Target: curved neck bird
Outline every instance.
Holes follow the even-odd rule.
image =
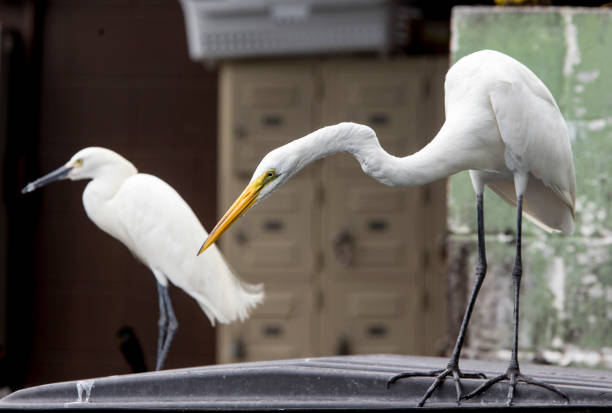
[[[343,123],[323,128],[269,152],[258,165],[248,186],[224,215],[201,247],[200,252],[205,251],[237,218],[280,187],[305,166],[321,158],[340,152],[346,152],[355,157],[364,172],[385,185],[407,187],[425,184],[468,169],[476,195],[478,231],[478,258],[475,281],[455,347],[447,368],[432,372],[409,372],[393,377],[390,384],[404,377],[428,375],[437,377],[418,405],[422,405],[449,375],[455,381],[458,403],[461,398],[472,398],[503,378],[510,381],[507,403],[512,404],[517,380],[537,385],[567,397],[554,387],[534,380],[521,374],[517,358],[519,291],[522,273],[521,250],[522,215],[548,231],[572,233],[574,225],[575,175],[567,126],[551,93],[535,74],[517,60],[496,51],[483,50],[462,58],[448,70],[445,82],[445,122],[435,137],[417,153],[404,157],[393,156],[382,148],[374,131],[369,127],[353,123]],[[463,374],[458,367],[459,356],[475,300],[486,273],[487,266],[485,252],[483,217],[483,196],[486,185],[503,199],[517,208],[515,263],[512,272],[514,291],[514,336],[511,361],[506,373],[484,383],[481,388],[466,396],[461,395],[460,377],[482,378],[482,374]]]
[[[161,369],[178,326],[168,292],[168,280],[194,298],[213,325],[217,321],[224,323],[246,319],[251,309],[263,300],[262,285],[251,285],[242,281],[234,274],[217,248],[212,249],[199,258],[193,252],[207,233],[189,206],[173,188],[155,176],[139,173],[132,163],[113,151],[97,147],[89,147],[78,152],[63,166],[27,185],[21,192],[29,192],[55,181],[63,179],[77,180],[90,179],[83,193],[83,205],[88,216],[99,228],[120,241],[141,261],[151,270],[156,278],[160,310],[156,370]]]

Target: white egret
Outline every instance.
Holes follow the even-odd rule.
[[[517,358],[519,293],[522,272],[521,255],[522,214],[546,230],[572,233],[574,224],[575,176],[567,127],[553,96],[539,78],[525,66],[507,55],[492,50],[483,50],[462,58],[448,71],[445,82],[445,122],[431,142],[415,154],[400,158],[389,154],[381,148],[375,132],[369,127],[353,123],[343,123],[323,128],[274,150],[266,155],[256,169],[248,186],[220,220],[200,250],[204,251],[239,217],[249,208],[264,199],[301,169],[315,160],[340,152],[347,152],[355,157],[365,173],[386,185],[406,187],[425,184],[469,169],[477,201],[478,243],[478,260],[474,285],[454,350],[446,368],[431,372],[411,372],[392,377],[390,384],[401,378],[428,375],[436,378],[419,403],[423,404],[448,375],[454,378],[458,403],[461,398],[461,377],[479,378],[482,374],[464,374],[459,370],[458,363],[464,338],[475,300],[486,273],[486,264],[483,221],[483,195],[485,184],[506,201],[517,207],[516,252],[512,274],[514,290],[514,335],[510,365],[505,373],[488,381],[476,391],[462,398],[471,398],[503,379],[509,380],[507,403],[512,404],[517,381],[538,385],[567,398],[552,386],[538,382],[521,374]]]
[[[157,283],[160,310],[156,370],[161,369],[178,326],[168,292],[168,280],[194,298],[213,325],[217,322],[226,323],[247,318],[251,309],[263,300],[264,296],[262,285],[251,285],[242,281],[234,274],[217,248],[212,249],[201,257],[196,257],[194,251],[207,233],[189,206],[173,188],[155,176],[139,173],[132,163],[113,151],[97,147],[90,147],[77,152],[65,165],[27,185],[21,192],[26,193],[60,179],[80,180],[91,179],[83,193],[83,204],[88,217],[101,229],[121,242],[154,273]]]

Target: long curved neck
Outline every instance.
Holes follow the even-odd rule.
[[[364,172],[385,185],[394,186],[416,186],[426,184],[453,174],[466,168],[455,161],[456,157],[444,142],[448,142],[449,134],[449,128],[443,127],[433,140],[421,150],[412,155],[401,158],[389,154],[382,148],[374,131],[367,126],[348,122],[322,128],[291,143],[303,156],[300,160],[299,169],[316,160],[340,152],[347,152],[355,157]]]

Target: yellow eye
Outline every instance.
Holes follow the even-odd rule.
[[[80,167],[81,167],[83,163],[83,159],[81,158],[80,158],[75,161],[75,166]]]
[[[266,184],[271,181],[275,179],[277,176],[277,175],[274,169],[271,169],[267,171],[266,172],[264,175],[264,182],[262,183]]]

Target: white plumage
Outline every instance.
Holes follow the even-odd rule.
[[[161,296],[163,290],[167,292],[168,279],[196,300],[211,322],[229,323],[247,318],[250,310],[263,300],[263,290],[261,285],[251,285],[239,280],[216,247],[199,256],[195,255],[197,247],[207,233],[189,206],[171,186],[155,176],[139,173],[131,163],[117,153],[104,148],[92,147],[78,151],[66,165],[27,186],[23,191],[28,192],[57,179],[91,179],[83,193],[83,204],[88,217],[101,229],[120,241],[153,272],[160,286],[160,311],[172,313],[169,300]],[[157,368],[161,369],[168,348],[174,332],[160,331]]]
[[[417,153],[404,157],[391,156],[382,148],[374,131],[367,126],[348,122],[322,128],[272,151],[265,156],[253,174],[251,185],[267,171],[274,171],[275,178],[259,189],[252,205],[261,201],[309,163],[339,152],[350,152],[359,162],[364,172],[387,186],[409,186],[422,185],[464,170],[471,170],[471,177],[477,192],[482,192],[485,183],[511,205],[516,205],[516,192],[525,192],[523,210],[526,216],[544,229],[572,233],[574,224],[575,176],[567,127],[553,97],[543,83],[521,63],[502,53],[486,50],[464,57],[448,71],[445,84],[445,101],[446,121],[432,141]],[[515,189],[515,178],[522,179],[524,187]]]
[[[473,169],[471,176],[476,189],[486,183],[498,196],[516,207],[516,191],[514,185],[514,175],[525,175],[528,180],[522,210],[528,218],[548,231],[554,230],[572,234],[574,226],[575,175],[567,127],[553,96],[537,76],[522,64],[514,59],[501,53],[487,50],[475,53],[459,61],[449,70],[445,84],[447,123],[452,122],[452,129],[459,130],[461,123],[470,123],[465,135],[474,134],[472,146],[482,145],[481,151],[471,150],[481,159],[493,160],[493,165],[483,165],[479,168],[466,164],[464,169]],[[464,136],[460,145],[455,145],[459,151],[469,136]]]
[[[217,319],[221,324],[248,318],[249,311],[262,297],[257,289],[239,280],[228,265],[217,247],[198,257],[195,252],[200,242],[207,233],[189,206],[171,186],[153,175],[139,173],[126,178],[114,196],[102,207],[108,210],[104,213],[99,212],[100,205],[96,195],[92,194],[95,180],[91,182],[83,193],[83,201],[88,217],[102,229],[122,242],[146,265],[153,271],[159,283],[166,286],[168,280],[182,289],[199,303],[213,325]],[[111,217],[111,222],[106,221],[105,217]]]
[[[248,186],[220,220],[200,249],[201,254],[230,226],[252,206],[264,199],[304,167],[315,160],[340,152],[350,153],[358,160],[364,172],[386,185],[397,186],[422,185],[468,169],[477,197],[479,252],[475,283],[454,352],[446,369],[426,373],[437,377],[418,405],[423,404],[448,375],[454,378],[458,401],[461,396],[460,377],[480,377],[459,372],[458,361],[465,333],[476,297],[486,273],[486,264],[482,205],[485,185],[518,209],[515,265],[512,271],[515,295],[515,324],[512,361],[506,373],[484,384],[482,388],[466,397],[473,397],[501,379],[510,379],[508,404],[512,404],[516,382],[521,381],[540,386],[567,397],[553,387],[533,380],[520,373],[517,357],[518,311],[518,294],[522,272],[521,251],[521,211],[545,230],[572,233],[574,226],[575,176],[567,127],[554,99],[544,84],[523,64],[502,53],[485,50],[463,57],[447,73],[445,84],[445,122],[431,142],[415,154],[404,157],[393,156],[382,149],[374,131],[366,126],[348,122],[326,127],[269,152],[258,165]],[[412,372],[393,377],[390,384],[401,378],[424,374]]]

